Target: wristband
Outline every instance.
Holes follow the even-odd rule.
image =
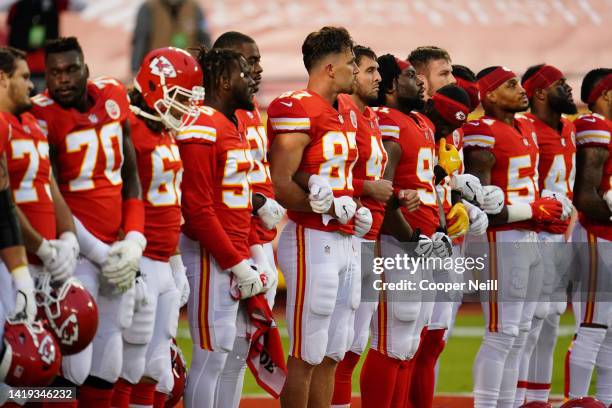
[[[145,211],[144,208],[144,204],[142,200],[133,197],[132,199],[124,200],[122,206],[122,226],[123,230],[126,234],[130,231],[136,231],[144,234]]]
[[[532,218],[532,210],[530,204],[514,204],[506,206],[508,213],[508,223],[516,222],[521,221],[527,220]]]

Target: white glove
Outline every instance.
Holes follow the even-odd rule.
[[[497,186],[491,185],[483,186],[484,198],[483,203],[481,207],[486,213],[492,215],[499,214],[502,210],[504,206],[505,200],[505,196],[503,190]]]
[[[313,211],[313,212],[323,214],[327,213],[333,203],[334,196],[328,180],[322,176],[316,175],[312,175],[309,179],[308,183],[309,193],[310,191],[309,197],[310,205]]]
[[[55,248],[57,252],[57,256],[47,264],[45,264],[45,268],[51,275],[53,282],[62,282],[73,275],[76,265],[79,252],[79,245],[75,234],[71,232],[63,232],[59,240],[50,240],[49,243],[51,247]]]
[[[354,216],[355,218],[355,229],[354,227],[355,236],[362,237],[366,235],[370,230],[373,222],[373,218],[370,210],[367,207],[363,206],[356,211]]]
[[[429,257],[433,250],[433,243],[431,239],[425,235],[420,234],[420,230],[417,229],[413,234],[411,242],[414,242],[416,246],[415,245],[414,251],[416,256]]]
[[[175,285],[181,294],[180,303],[180,307],[183,307],[188,301],[190,293],[190,288],[188,280],[186,276],[186,269],[182,261],[182,258],[180,254],[177,254],[170,257],[169,262],[173,274]]]
[[[572,213],[573,209],[573,205],[570,199],[564,194],[556,193],[552,191],[544,188],[541,192],[541,197],[550,197],[555,199],[562,203],[562,211],[561,220],[563,221],[570,217]]]
[[[15,306],[10,318],[14,320],[24,320],[30,323],[35,321],[37,310],[37,306],[35,296],[35,288],[33,280],[26,265],[20,266],[11,271],[12,276],[15,288],[17,291]]]
[[[479,206],[483,204],[483,196],[484,198],[483,188],[480,181],[477,177],[470,174],[463,174],[459,175],[454,175],[451,177],[450,184],[451,190],[455,190],[460,192],[463,198],[472,202],[476,202]]]
[[[139,262],[146,245],[146,239],[141,233],[134,231],[129,231],[124,240],[113,243],[108,253],[108,260],[101,266],[102,274],[107,278],[110,283],[114,284],[122,291],[129,289],[132,285],[136,276],[136,273],[139,269]]]
[[[432,254],[440,258],[449,258],[452,254],[452,240],[445,233],[441,232],[436,232],[432,235],[431,239],[433,243],[433,249]]]
[[[257,244],[250,246],[250,252],[252,260],[256,264],[258,269],[265,274],[266,278],[264,285],[264,292],[271,288],[276,288],[278,278],[275,264],[273,259],[268,259],[268,258],[262,245]]]
[[[138,311],[150,303],[149,293],[145,278],[141,275],[137,275],[134,281],[134,290],[135,294],[134,299],[135,304],[134,305],[135,311]]]
[[[263,292],[264,288],[264,284],[261,278],[260,273],[256,266],[250,264],[247,260],[243,260],[238,264],[230,268],[231,273],[236,277],[238,290],[240,299],[248,298]]]
[[[357,205],[353,198],[349,196],[342,196],[338,197],[333,197],[333,208],[334,217],[342,224],[347,224],[353,217],[357,209]]]
[[[57,257],[58,253],[57,248],[51,245],[50,241],[43,238],[40,245],[36,251],[36,254],[43,264],[44,269],[48,271],[48,267]]]
[[[285,209],[275,200],[271,198],[266,197],[262,194],[258,193],[260,196],[264,197],[266,201],[265,201],[264,205],[257,210],[257,215],[260,219],[265,228],[269,230],[273,229],[282,219],[285,213]]]
[[[469,235],[476,236],[485,234],[487,230],[489,222],[488,221],[488,217],[486,213],[478,207],[470,203],[463,199],[463,203],[468,212],[469,219],[470,223],[468,233]]]
[[[610,211],[612,212],[612,190],[608,190],[604,195],[603,197]],[[610,220],[612,220],[612,216],[611,215]]]

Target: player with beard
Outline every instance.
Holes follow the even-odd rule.
[[[467,95],[457,87],[447,88],[426,106],[423,102],[423,83],[416,75],[414,68],[407,63],[388,54],[378,58],[382,80],[379,92],[380,106],[377,110],[384,146],[389,158],[384,178],[393,182],[394,189],[412,189],[418,191],[421,205],[417,208],[400,208],[391,201],[387,204],[381,239],[381,256],[387,257],[403,256],[405,250],[399,247],[401,242],[413,242],[414,254],[426,257],[432,252],[434,256],[445,258],[451,254],[451,240],[445,233],[437,230],[440,226],[440,222],[434,186],[437,180],[434,175],[435,153],[435,139],[453,131],[462,124],[453,118],[460,108],[465,119],[469,103]],[[412,358],[418,347],[420,334],[424,321],[428,320],[427,311],[421,316],[421,298],[418,293],[401,299],[393,298],[394,293],[382,292],[378,310],[372,321],[372,343],[362,371],[361,386],[364,406],[403,406],[406,402],[410,379]],[[394,282],[407,277],[405,271],[385,269],[384,282]],[[444,158],[437,163],[444,168],[443,175],[452,173],[450,152],[444,151]],[[416,281],[423,277],[424,269],[420,269],[409,275]],[[455,163],[460,161],[456,149],[451,149]],[[413,111],[424,107],[423,114]]]
[[[574,203],[579,213],[579,219],[573,233],[572,240],[579,243],[578,271],[587,271],[577,283],[580,306],[575,308],[576,320],[580,323],[569,356],[566,395],[571,398],[587,396],[594,366],[597,370],[596,396],[607,405],[612,403],[612,329],[610,325],[610,315],[612,311],[612,304],[603,294],[611,292],[609,277],[612,254],[610,243],[612,239],[612,137],[612,68],[599,68],[591,71],[584,77],[581,88],[581,98],[592,113],[581,116],[575,120],[577,153],[576,158],[576,179],[574,189]]]
[[[436,46],[420,46],[413,50],[409,55],[407,59],[414,68],[417,74],[424,84],[425,89],[424,100],[431,98],[435,92],[443,86],[456,83],[453,73],[450,55],[446,50]]]
[[[383,179],[387,156],[383,146],[376,113],[370,107],[375,106],[378,100],[379,85],[381,80],[375,53],[369,48],[357,45],[354,49],[356,61],[359,68],[352,95],[342,94],[338,97],[340,112],[351,110],[358,112],[356,116],[358,126],[356,139],[359,157],[353,171],[353,185],[355,189],[355,196],[360,198],[362,204],[371,210],[373,220],[372,227],[364,237],[355,239],[359,242],[357,248],[359,258],[363,242],[375,243],[378,239],[380,228],[384,219],[385,205],[391,197],[395,195],[391,181]],[[361,302],[355,316],[354,333],[350,349],[336,369],[332,406],[349,406],[351,398],[351,379],[353,371],[368,342],[370,321],[378,303],[370,300]],[[418,195],[415,190],[397,193],[405,198],[403,204],[410,206],[418,206]]]
[[[572,90],[561,71],[550,65],[541,64],[528,68],[522,78],[521,82],[530,100],[531,112],[525,115],[534,123],[539,151],[538,172],[539,189],[542,197],[556,197],[563,205],[562,222],[544,225],[538,234],[540,242],[552,244],[540,246],[544,265],[544,286],[538,302],[525,347],[522,354],[515,402],[515,406],[522,405],[527,393],[527,401],[547,401],[551,385],[553,362],[553,352],[557,337],[560,315],[565,312],[567,301],[565,293],[568,282],[558,280],[569,272],[572,252],[569,245],[564,245],[573,207],[571,202],[575,175],[575,129],[573,123],[562,114],[575,114],[577,109],[572,96]]]
[[[53,177],[49,160],[47,139],[36,120],[29,112],[33,106],[29,97],[32,87],[29,77],[29,70],[23,52],[9,48],[0,48],[0,54],[6,62],[4,73],[9,81],[7,96],[0,111],[8,126],[8,136],[5,144],[7,163],[21,227],[28,252],[30,267],[37,275],[45,271],[51,274],[53,282],[60,284],[73,274],[79,249],[71,213],[62,196]]]
[[[265,295],[271,309],[274,304],[278,274],[276,267],[273,249],[273,241],[276,236],[276,226],[281,220],[285,212],[283,208],[274,200],[274,192],[270,175],[268,158],[269,142],[257,102],[254,98],[255,109],[251,110],[236,109],[236,117],[238,121],[238,130],[249,143],[254,167],[249,173],[249,181],[254,195],[258,196],[266,202],[251,219],[251,231],[249,241],[251,258],[266,274],[270,281],[266,282],[268,289]],[[246,359],[249,343],[245,337],[247,333],[238,333],[235,343],[219,380],[219,398],[218,403],[222,406],[232,407],[238,404],[246,367]],[[213,48],[234,50],[243,56],[251,68],[252,88],[253,95],[257,94],[261,82],[263,69],[260,64],[261,58],[258,46],[252,38],[244,34],[234,31],[230,31],[220,35],[214,43]]]
[[[55,380],[56,385],[72,386],[79,385],[79,403],[92,406],[104,406],[111,403],[113,385],[118,378],[122,364],[122,342],[121,331],[131,325],[135,299],[134,282],[145,285],[136,275],[146,242],[144,235],[144,211],[134,149],[129,134],[129,102],[125,88],[116,80],[104,77],[90,82],[88,68],[84,61],[82,49],[75,37],[51,40],[45,47],[47,90],[34,98],[33,114],[39,121],[48,138],[50,159],[59,188],[74,216],[82,256],[74,274],[98,302],[99,320],[100,324],[92,345],[79,353],[64,358],[62,364],[62,377]]]
[[[272,102],[268,110],[268,133],[271,139],[271,173],[277,199],[288,211],[289,220],[282,232],[278,250],[279,264],[287,281],[287,307],[286,314],[290,340],[287,381],[280,399],[283,407],[328,407],[332,397],[335,367],[348,350],[352,337],[354,314],[360,299],[360,273],[353,234],[357,232],[367,233],[373,220],[368,209],[357,211],[357,205],[353,199],[352,170],[358,156],[356,138],[357,124],[355,111],[339,112],[337,98],[339,94],[352,92],[355,76],[359,70],[355,62],[352,39],[345,28],[325,27],[307,36],[302,46],[304,64],[309,76],[307,89],[285,93]]]
[[[177,139],[184,167],[182,205],[184,220],[180,245],[190,286],[192,290],[188,305],[188,311],[191,335],[194,341],[192,363],[188,374],[184,400],[186,407],[217,407],[221,397],[217,385],[219,377],[234,346],[237,334],[245,331],[242,315],[238,314],[239,299],[245,299],[266,290],[265,279],[251,262],[248,242],[252,211],[259,209],[263,202],[254,195],[252,204],[248,173],[254,168],[248,141],[238,130],[237,109],[254,110],[251,68],[239,53],[225,49],[213,49],[209,51],[201,50],[198,59],[203,72],[206,93],[204,105],[196,122],[179,133]],[[232,396],[237,390],[226,390]],[[238,293],[229,292],[236,286]]]
[[[464,126],[465,169],[468,173],[476,175],[484,186],[497,185],[504,191],[503,206],[498,214],[489,216],[488,238],[490,249],[488,268],[484,271],[486,279],[497,279],[500,292],[490,291],[487,300],[482,302],[487,329],[473,367],[475,407],[512,407],[514,403],[520,357],[524,347],[542,285],[543,275],[543,262],[537,246],[538,241],[536,232],[542,224],[558,222],[563,212],[561,203],[550,197],[540,197],[537,185],[537,173],[538,151],[533,124],[527,118],[515,118],[515,113],[527,109],[529,101],[515,74],[504,67],[490,67],[483,70],[477,75],[481,102],[485,111],[485,116]]]

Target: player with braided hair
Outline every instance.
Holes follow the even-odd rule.
[[[238,314],[239,300],[254,296],[266,290],[266,278],[251,261],[248,242],[252,212],[264,204],[259,196],[252,196],[248,176],[253,167],[253,163],[248,142],[237,129],[236,109],[253,110],[253,86],[249,65],[239,52],[226,49],[213,49],[209,51],[202,49],[197,58],[202,69],[206,96],[198,118],[192,125],[178,133],[176,137],[184,167],[182,206],[184,220],[180,244],[190,286],[193,290],[188,302],[188,311],[191,334],[194,341],[192,365],[188,374],[184,400],[186,407],[212,407],[218,405],[217,383],[229,354],[233,350],[237,333],[245,331],[243,314]],[[237,292],[229,292],[234,284]]]

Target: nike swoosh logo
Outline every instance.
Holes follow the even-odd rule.
[[[550,214],[546,209],[544,206],[545,205],[540,205],[539,208],[539,210],[546,214],[550,216]]]
[[[582,118],[586,121],[593,122],[593,123],[597,121],[596,120],[595,118]]]
[[[466,182],[466,185],[468,189],[469,187],[470,191],[474,192],[474,191],[471,187],[469,182]]]
[[[450,161],[454,162],[458,162],[461,160],[455,157],[451,157],[450,160]]]
[[[293,103],[291,102],[281,102],[283,101],[279,102],[287,107],[290,107],[288,108],[292,107]]]

